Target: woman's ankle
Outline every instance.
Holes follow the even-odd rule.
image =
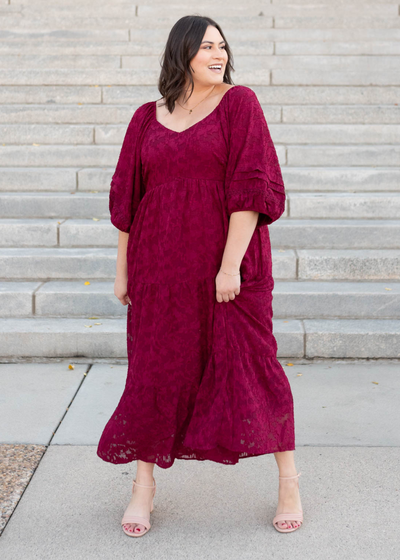
[[[138,484],[149,485],[151,486],[154,485],[153,475],[140,475],[136,476],[135,480]]]

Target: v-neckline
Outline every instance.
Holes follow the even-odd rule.
[[[161,123],[157,119],[157,100],[153,102],[154,104],[154,119],[157,124],[163,128],[168,131],[179,135],[182,134],[198,125],[210,117],[218,109],[226,95],[233,89],[239,86],[235,85],[237,86],[233,86],[226,91],[217,105],[211,112],[202,119],[182,131],[177,131],[170,129]]]

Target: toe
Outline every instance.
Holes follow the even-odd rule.
[[[137,524],[136,528],[135,526],[135,531],[136,533],[140,533],[144,531],[145,527],[141,524]]]

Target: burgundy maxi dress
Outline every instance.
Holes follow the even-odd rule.
[[[278,219],[284,211],[286,195],[279,162],[261,106],[255,93],[247,86],[238,85],[230,88],[210,115],[182,132],[171,131],[156,120],[156,101],[145,103],[136,110],[128,126],[110,189],[110,220],[120,231],[129,232],[127,254],[128,276],[127,340],[128,368],[125,389],[99,440],[97,455],[105,461],[117,464],[141,460],[154,463],[163,468],[170,468],[176,459],[209,460],[224,464],[235,464],[242,458],[295,449],[293,399],[289,381],[276,357],[277,347],[272,324],[272,292],[274,285],[268,225]],[[215,277],[220,269],[232,211],[259,211],[257,225],[241,264],[241,288],[234,300],[219,303],[216,299]]]

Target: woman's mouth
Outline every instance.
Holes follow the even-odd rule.
[[[218,65],[211,65],[207,67],[213,72],[216,73],[221,73],[222,71],[222,65],[220,64]]]

